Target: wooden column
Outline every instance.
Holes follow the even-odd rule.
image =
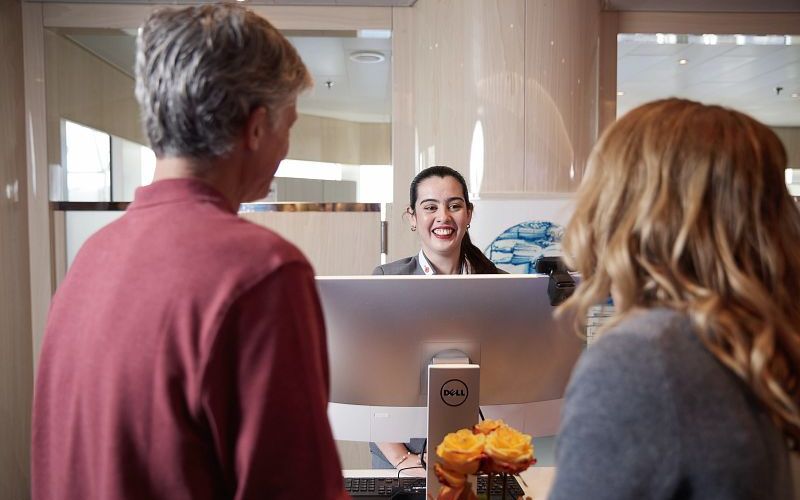
[[[17,0],[0,1],[0,109],[4,110],[0,117],[0,498],[13,500],[30,498],[30,474],[29,469],[30,414],[33,371],[32,362],[27,192],[26,171],[22,35],[21,24],[21,3]]]

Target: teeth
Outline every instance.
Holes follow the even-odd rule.
[[[453,229],[449,228],[438,228],[433,230],[434,234],[439,235],[449,235],[453,233]]]

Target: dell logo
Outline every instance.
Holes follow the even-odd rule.
[[[440,391],[441,398],[444,403],[449,406],[459,406],[465,402],[469,393],[468,388],[463,381],[456,379],[451,379],[443,384]]]
[[[466,397],[466,391],[458,389],[459,390],[453,390],[443,389],[442,393],[444,397],[455,396]]]

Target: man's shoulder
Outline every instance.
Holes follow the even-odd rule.
[[[421,271],[418,262],[417,256],[407,257],[408,258],[401,259],[376,267],[372,274],[376,275],[408,275],[421,274]]]
[[[303,266],[310,267],[308,260],[302,252],[295,245],[273,230],[238,217],[225,224],[224,229],[220,227],[220,234],[207,236],[213,240],[213,247],[220,256],[235,256],[234,262],[228,262],[235,267],[240,266],[247,269],[252,273],[264,275],[281,267],[288,264],[298,264]]]
[[[206,274],[218,274],[222,272],[229,276],[238,272],[247,275],[266,275],[286,264],[295,263],[310,266],[304,254],[293,244],[271,229],[240,217],[235,214],[213,210],[215,211],[199,211],[193,215],[171,212],[158,220],[152,217],[142,218],[135,214],[127,214],[99,231],[92,241],[87,241],[87,249],[92,248],[94,253],[134,242],[146,241],[148,254],[157,259],[191,269],[203,269]]]

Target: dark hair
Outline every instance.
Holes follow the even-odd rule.
[[[473,210],[473,205],[469,200],[467,185],[465,179],[458,171],[446,166],[436,165],[427,168],[419,172],[410,183],[410,203],[407,212],[413,215],[418,197],[418,187],[419,183],[431,177],[439,177],[444,178],[449,176],[457,180],[461,186],[465,202],[469,210]],[[501,271],[485,256],[481,250],[472,243],[467,230],[461,243],[460,262],[468,262],[474,274],[497,274]]]

